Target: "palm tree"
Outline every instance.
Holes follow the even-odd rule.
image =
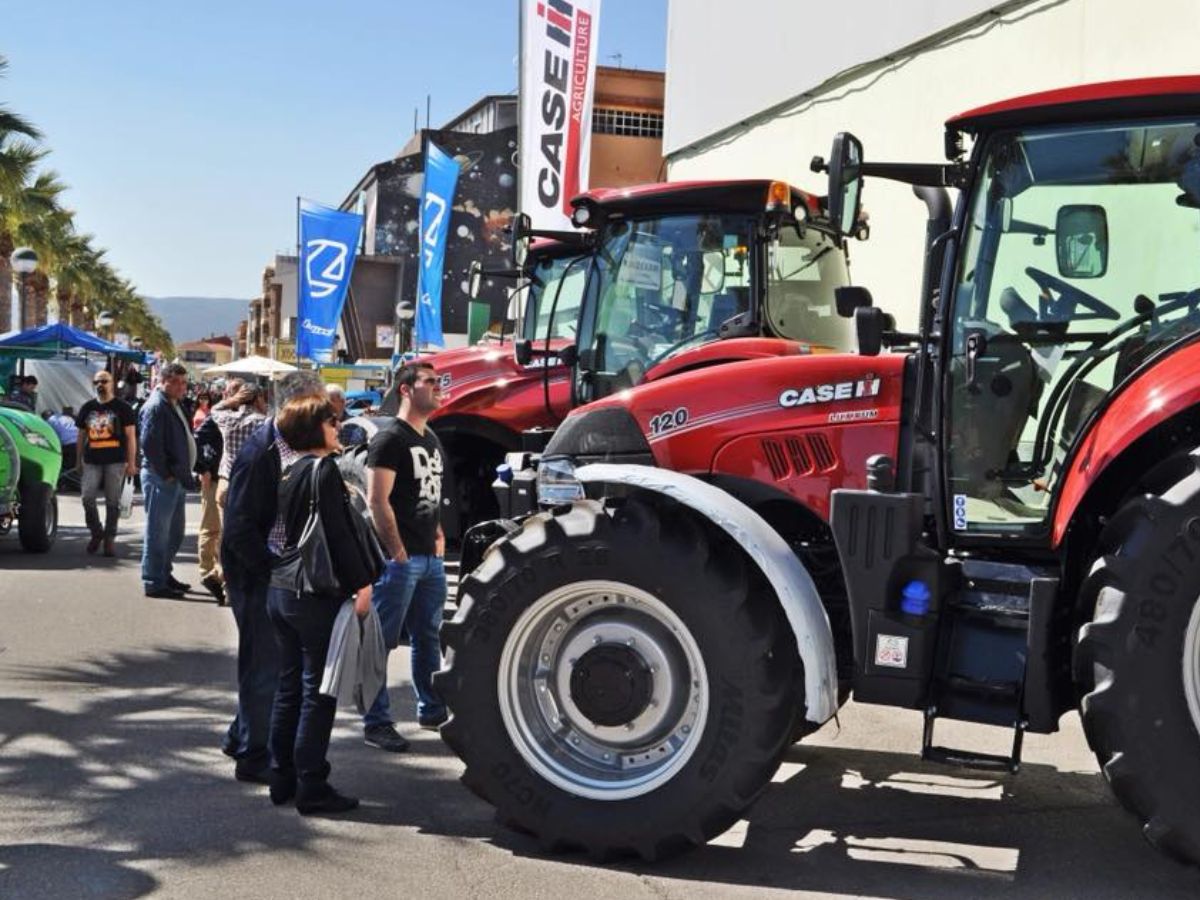
[[[25,277],[25,297],[26,307],[23,311],[24,327],[46,324],[50,277],[56,266],[65,258],[70,239],[73,233],[73,214],[59,205],[59,198],[65,188],[55,172],[43,170],[25,190],[14,196],[11,230],[14,242],[31,246],[39,255],[38,270]]]

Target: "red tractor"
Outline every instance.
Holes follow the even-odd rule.
[[[452,461],[444,524],[451,539],[502,511],[491,491],[497,467],[509,453],[541,450],[547,435],[573,407],[643,382],[732,361],[849,348],[853,328],[836,314],[834,291],[850,283],[844,243],[816,199],[781,182],[754,181],[658,184],[615,190],[598,190],[574,198],[575,224],[587,230],[579,234],[530,231],[526,222],[517,224],[514,243],[518,258],[530,236],[540,235],[513,274],[529,282],[527,299],[517,317],[522,324],[513,348],[482,346],[440,352],[433,360],[443,380],[447,400],[430,421]]]
[[[829,161],[829,216],[844,235],[856,231],[863,176],[911,183],[932,210],[918,333],[900,334],[860,287],[839,291],[839,311],[856,319],[859,353],[749,360],[647,383],[574,411],[547,446],[537,480],[544,509],[495,542],[461,587],[459,612],[442,633],[448,657],[436,683],[453,712],[441,733],[466,764],[463,781],[498,808],[499,817],[557,846],[656,858],[704,842],[732,824],[767,785],[790,741],[831,718],[844,698],[923,711],[922,757],[951,764],[1017,771],[1025,732],[1055,732],[1062,714],[1077,708],[1104,774],[1156,847],[1200,863],[1200,230],[1200,76],[1102,84],[1048,92],[975,109],[947,122],[945,165],[868,164],[857,139],[839,134]],[[934,724],[944,718],[1000,726],[1012,732],[1012,754],[997,757],[937,745]],[[952,215],[943,187],[961,191]]]

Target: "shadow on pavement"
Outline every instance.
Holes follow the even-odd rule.
[[[1010,896],[1124,898],[1131,896],[1192,897],[1200,896],[1200,873],[1167,859],[1141,840],[1137,825],[1111,798],[1100,775],[1061,772],[1049,766],[1026,765],[1018,776],[1001,776],[925,764],[915,755],[798,745],[789,751],[780,773],[742,823],[706,847],[659,864],[625,863],[621,868],[644,875],[697,881],[896,898],[980,898]]]
[[[344,829],[332,834],[298,815],[292,807],[273,808],[263,787],[234,781],[232,761],[220,754],[219,743],[233,710],[234,659],[231,652],[174,649],[122,654],[69,666],[4,672],[22,697],[0,697],[0,795],[6,799],[3,814],[24,821],[66,823],[25,829],[31,843],[0,848],[0,897],[53,897],[90,895],[71,886],[87,882],[97,896],[135,897],[154,889],[154,879],[124,867],[129,863],[178,859],[196,866],[273,851],[306,851],[319,833],[325,853],[345,853],[354,843]],[[467,837],[491,837],[490,809],[470,796],[446,770],[449,754],[435,734],[421,733],[409,753],[394,756],[363,745],[357,716],[340,710],[330,753],[335,785],[364,799],[357,820]],[[396,714],[411,722],[414,717],[406,686],[393,691]]]
[[[108,900],[129,900],[149,894],[160,885],[154,877],[126,866],[129,854],[125,853],[51,844],[0,845],[0,896],[13,898],[34,897],[102,897]]]

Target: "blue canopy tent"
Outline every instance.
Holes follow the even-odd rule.
[[[0,355],[14,357],[44,358],[57,352],[76,348],[132,361],[144,365],[151,361],[144,351],[121,346],[103,339],[93,334],[62,323],[54,323],[0,336]]]

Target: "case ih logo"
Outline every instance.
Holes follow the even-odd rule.
[[[549,47],[545,50],[540,105],[541,120],[547,129],[540,139],[541,164],[537,177],[538,197],[544,207],[550,210],[560,206],[565,214],[570,215],[568,199],[579,193],[579,165],[583,111],[587,92],[592,35],[592,16],[584,10],[578,10],[565,0],[549,0],[536,4],[537,15],[546,22],[545,37],[564,48],[560,53]]]
[[[881,379],[873,375],[869,375],[860,380],[831,383],[825,383],[799,389],[790,388],[783,391],[779,397],[779,405],[786,408],[814,404],[828,403],[875,397],[880,393]]]

